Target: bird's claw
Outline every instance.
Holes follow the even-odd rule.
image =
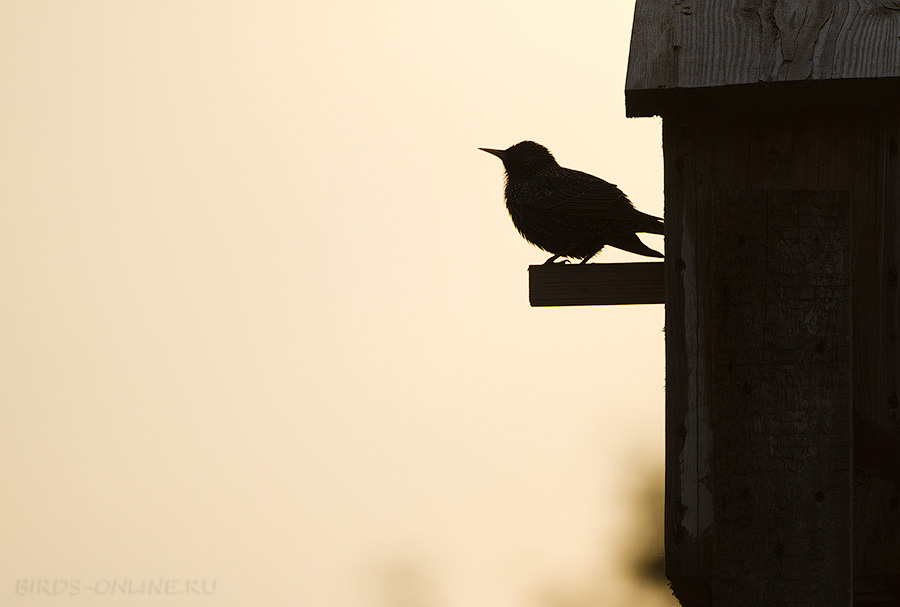
[[[556,260],[558,256],[555,256],[548,259],[548,260],[544,262],[544,265],[548,265],[565,264],[569,263],[569,259],[565,258],[559,261],[556,261]]]

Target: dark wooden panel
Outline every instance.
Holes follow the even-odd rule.
[[[690,121],[665,120],[663,124],[665,158],[666,276],[666,501],[665,524],[666,572],[674,591],[684,605],[703,606],[712,604],[709,586],[713,569],[712,536],[712,493],[709,485],[710,445],[708,411],[702,406],[706,399],[703,366],[705,362],[706,335],[699,315],[704,308],[701,301],[701,277],[706,274],[708,223],[703,219],[709,215],[709,196],[698,184],[710,182],[709,164],[697,162],[694,150],[707,148],[711,134],[706,125],[698,127]],[[735,162],[732,157],[731,166],[746,166]]]
[[[714,535],[716,561],[712,592],[716,605],[749,605],[748,596],[767,604],[849,605],[852,594],[852,468],[850,294],[850,198],[848,192],[797,190],[716,190],[712,197],[709,270],[704,311],[709,340],[706,408],[711,429],[710,477],[715,515],[711,523]]]
[[[532,306],[619,305],[626,304],[664,304],[664,262],[636,262],[631,263],[581,264],[550,264],[529,266],[529,298]]]
[[[678,596],[693,597],[686,605],[710,605],[715,578],[721,576],[725,559],[718,526],[723,522],[719,496],[724,476],[714,472],[711,448],[727,449],[740,445],[723,437],[715,413],[728,405],[710,395],[714,361],[721,359],[715,340],[740,341],[735,325],[713,322],[717,288],[716,267],[721,265],[721,244],[712,245],[712,223],[734,192],[766,194],[766,210],[735,221],[733,230],[745,243],[732,249],[746,257],[764,241],[771,250],[769,264],[779,260],[774,248],[783,244],[771,231],[753,232],[753,223],[773,221],[769,199],[783,189],[815,192],[844,191],[851,202],[851,255],[842,262],[851,264],[852,364],[852,395],[856,418],[853,424],[857,463],[875,467],[874,471],[855,470],[853,540],[855,577],[866,580],[861,602],[877,596],[898,596],[900,563],[900,460],[896,436],[898,405],[891,397],[900,378],[900,298],[893,268],[899,266],[896,238],[900,224],[897,139],[900,134],[900,116],[890,111],[851,114],[821,111],[692,115],[665,118],[667,290],[666,551],[667,573]],[[746,278],[731,283],[732,296],[756,281]],[[786,300],[789,309],[803,310],[803,301]],[[762,281],[773,287],[781,277],[775,275]],[[824,237],[826,232],[812,232],[812,239]],[[747,315],[763,314],[750,306]],[[847,475],[847,466],[836,475]]]
[[[820,111],[824,109],[858,111],[900,106],[900,77],[886,78],[865,78],[841,80],[795,81],[689,88],[665,88],[626,90],[626,115],[630,117],[709,112],[718,112],[724,107],[733,112],[777,111],[785,107],[795,110]]]
[[[894,111],[875,116],[870,129],[860,129],[858,149],[862,151],[865,144],[867,161],[856,167],[861,195],[869,202],[855,208],[854,315],[854,438],[855,452],[854,533],[855,571],[861,581],[857,604],[869,605],[879,597],[888,597],[886,604],[900,605],[900,407],[898,403],[898,383],[900,379],[900,289],[897,282],[900,262],[900,175],[900,118]]]

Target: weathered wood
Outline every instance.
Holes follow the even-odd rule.
[[[712,0],[695,4],[684,0],[637,0],[626,87],[626,113],[631,116],[663,115],[666,174],[666,302],[667,393],[666,550],[667,575],[685,607],[712,605],[900,605],[900,264],[900,0]]]
[[[871,203],[855,212],[870,228],[855,231],[854,304],[858,311],[854,316],[854,401],[855,480],[854,508],[854,542],[856,575],[865,580],[872,597],[892,592],[894,604],[900,604],[900,408],[897,401],[900,385],[900,290],[897,285],[900,266],[900,161],[900,117],[894,111],[885,119],[884,128],[871,133],[870,168],[865,165],[859,168],[864,176],[863,187]]]
[[[785,541],[790,531],[778,517],[789,514],[809,530],[817,508],[834,524],[853,502],[854,525],[845,520],[845,532],[853,534],[855,576],[865,581],[857,598],[889,596],[900,605],[900,495],[900,425],[895,397],[900,369],[900,300],[895,269],[900,267],[896,241],[900,227],[900,165],[895,151],[900,134],[900,119],[893,110],[869,113],[724,113],[665,118],[664,127],[666,187],[666,295],[667,401],[666,552],[667,574],[684,606],[790,603],[785,567],[811,566],[810,554],[827,554],[823,545],[802,557],[790,551],[811,539],[802,534]],[[835,287],[817,267],[835,263],[852,264],[852,295],[844,313],[852,315],[852,343],[843,359],[832,354],[843,326],[836,321],[834,334],[818,323],[824,309],[807,295],[818,293],[837,317]],[[841,237],[826,220],[837,199],[852,201],[852,237],[847,252],[804,261],[803,254]],[[782,599],[735,602],[721,598],[746,572],[749,561],[775,577],[743,582],[745,591],[757,582]],[[850,423],[840,424],[838,376],[852,389],[856,464],[868,462],[877,469],[850,474],[848,454]],[[783,223],[798,214],[775,213],[786,197],[799,197],[795,205],[824,215],[815,230]],[[811,441],[790,445],[789,426],[812,421]],[[781,546],[779,560],[769,551],[758,562],[740,550]],[[856,488],[835,496],[836,487],[852,478]],[[781,506],[785,495],[796,497],[798,512]],[[776,358],[759,344],[765,336],[774,341]],[[832,569],[831,591],[847,577]],[[761,464],[770,465],[771,480],[755,470]],[[783,249],[802,235],[807,245]],[[831,538],[847,538],[833,527]],[[787,399],[788,388],[803,398]],[[792,337],[791,326],[806,331]],[[732,346],[748,348],[725,355]],[[764,537],[772,546],[753,543]],[[786,407],[774,407],[777,395]],[[744,422],[745,437],[736,430]]]
[[[624,304],[664,304],[664,262],[637,262],[632,263],[581,264],[553,264],[533,265],[529,267],[529,298],[532,306],[619,305]]]
[[[711,536],[713,515],[711,490],[708,486],[711,442],[709,434],[708,409],[701,405],[706,402],[705,383],[701,365],[705,337],[698,316],[701,309],[699,277],[705,272],[708,253],[704,219],[709,213],[707,198],[698,190],[685,185],[702,182],[706,177],[697,172],[703,165],[684,162],[679,156],[666,153],[665,158],[666,191],[665,238],[668,255],[666,261],[666,492],[665,527],[666,568],[672,587],[682,604],[690,607],[711,604],[709,584],[713,563]],[[664,121],[664,140],[674,144],[668,134],[671,130],[670,121]],[[673,174],[678,176],[677,187],[671,183]],[[686,143],[680,136],[676,141]]]
[[[900,78],[783,82],[696,88],[654,89],[629,91],[626,95],[626,114],[630,117],[679,115],[690,112],[694,113],[720,111],[723,107],[735,112],[778,111],[786,106],[796,111],[806,110],[819,111],[824,109],[854,111],[877,109],[885,107],[900,107]]]
[[[714,191],[711,201],[710,257],[704,322],[708,324],[705,365],[708,373],[707,395],[712,439],[709,468],[713,491],[715,566],[717,574],[711,585],[715,605],[769,604],[849,605],[852,594],[852,457],[850,339],[850,203],[846,191]]]
[[[716,0],[701,2],[683,0],[637,0],[625,90],[710,87],[763,82],[900,77],[900,3],[895,0],[872,0],[861,2],[841,0]]]
[[[674,107],[688,109],[688,103],[703,102],[706,97],[690,94],[713,86],[721,104],[720,87],[735,87],[728,104],[748,98],[764,101],[787,92],[793,102],[813,98],[820,106],[831,98],[850,100],[856,86],[868,87],[855,95],[857,104],[867,98],[888,95],[895,99],[900,80],[900,0],[870,0],[858,3],[845,0],[726,0],[695,2],[680,0],[637,0],[626,84],[626,103],[628,116],[663,114]],[[849,87],[815,87],[817,83],[834,83],[841,80],[856,81]],[[798,87],[764,87],[761,83],[804,83]]]

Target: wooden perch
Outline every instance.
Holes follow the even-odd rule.
[[[532,306],[618,305],[625,304],[664,304],[664,262],[638,262],[633,263],[577,264],[554,264],[534,265],[529,267],[529,298]]]

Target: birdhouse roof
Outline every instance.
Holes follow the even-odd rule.
[[[749,98],[756,105],[787,97],[797,100],[817,99],[815,103],[873,101],[879,103],[896,101],[900,94],[900,0],[882,0],[865,3],[775,0],[756,2],[670,0],[637,0],[626,83],[626,103],[628,116],[647,116],[685,109],[696,103],[740,102]]]

